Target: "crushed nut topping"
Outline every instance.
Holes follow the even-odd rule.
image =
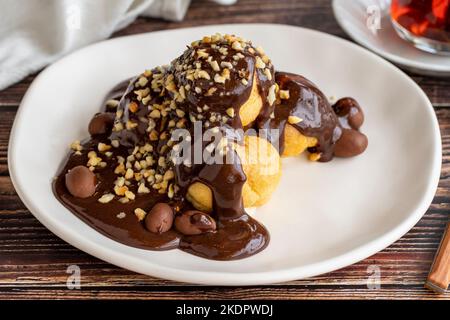
[[[106,194],[105,194],[98,199],[98,202],[105,204],[108,203],[114,199],[114,195],[110,193]]]
[[[275,95],[276,87],[277,86],[273,85],[269,88],[269,94],[268,92],[267,100],[270,106],[272,106],[276,99],[276,93]]]
[[[144,219],[147,214],[144,210],[140,208],[136,208],[134,211],[135,214],[139,221],[145,220]]]
[[[288,118],[288,122],[291,124],[297,124],[303,121],[304,120],[296,116],[289,116]]]
[[[290,94],[289,90],[281,90],[279,91],[280,99],[282,99],[286,100],[290,98]]]

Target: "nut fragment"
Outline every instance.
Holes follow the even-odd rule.
[[[135,194],[132,192],[128,190],[124,192],[126,193],[125,194],[126,198],[131,199],[129,200],[134,200],[135,198]]]
[[[150,193],[150,189],[146,187],[144,183],[140,183],[142,184],[139,184],[138,190],[138,194],[145,194]]]
[[[220,68],[218,62],[215,60],[214,60],[210,62],[210,64],[213,70],[217,72],[221,71],[220,70]]]
[[[225,83],[226,80],[225,77],[218,74],[215,74],[214,79],[215,82],[218,83]]]
[[[265,64],[259,56],[256,56],[256,59],[255,66],[260,69],[264,69],[266,66]]]
[[[231,107],[227,109],[226,112],[232,119],[235,115],[235,111],[234,108]]]
[[[288,118],[288,122],[291,124],[297,124],[303,121],[304,120],[296,116],[289,116]]]
[[[114,195],[110,193],[106,194],[103,195],[103,196],[98,199],[98,202],[105,204],[108,203],[114,199]]]
[[[138,104],[135,102],[133,101],[129,103],[128,108],[130,112],[134,113],[138,111]]]
[[[234,41],[232,44],[232,48],[237,51],[242,51],[243,49],[241,43],[237,41]]]
[[[111,149],[111,146],[104,143],[101,143],[101,141],[98,145],[98,147],[97,147],[100,152],[105,152]]]
[[[156,109],[154,110],[151,112],[150,112],[149,116],[152,118],[160,118],[161,116],[161,114],[159,110]]]
[[[198,77],[201,78],[203,78],[207,80],[210,80],[210,76],[206,71],[202,70],[201,69],[198,73]]]
[[[142,76],[138,79],[137,83],[142,87],[144,86],[148,83],[148,79],[146,77]]]
[[[280,90],[279,92],[280,98],[286,100],[290,98],[290,94],[289,90]]]
[[[135,214],[139,221],[145,220],[144,219],[147,214],[144,210],[140,208],[136,208],[134,211]]]
[[[269,92],[267,97],[267,101],[268,101],[270,106],[272,106],[276,99],[275,90],[276,92],[276,85],[272,85],[269,89]]]
[[[70,146],[72,150],[76,151],[80,151],[84,149],[83,148],[81,145],[79,140],[75,140]]]
[[[112,108],[116,108],[118,106],[119,102],[118,100],[114,99],[110,99],[108,100],[107,100],[105,104],[106,104],[107,107]]]

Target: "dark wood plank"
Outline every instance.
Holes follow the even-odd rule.
[[[450,210],[450,109],[443,108],[436,110],[441,125],[444,153],[441,180],[433,203],[421,221],[407,234],[388,248],[363,261],[343,269],[317,277],[269,286],[242,288],[234,287],[226,288],[195,286],[140,275],[108,264],[79,251],[55,236],[37,221],[23,205],[14,190],[6,168],[6,153],[0,157],[0,167],[3,173],[0,177],[0,298],[18,298],[25,299],[50,297],[91,299],[98,298],[180,299],[203,298],[237,299],[250,297],[255,299],[282,298],[294,298],[301,299],[320,298],[325,299],[348,298],[358,299],[369,298],[433,299],[437,296],[422,287],[447,221]],[[15,113],[14,106],[0,110],[0,150],[6,150],[9,132]],[[67,267],[74,264],[82,269],[82,290],[68,290],[66,286],[67,276]],[[381,288],[377,290],[369,290],[366,285],[370,265],[379,265],[381,272]],[[450,299],[450,293],[439,298]]]
[[[450,213],[450,109],[437,107],[436,111],[440,124],[443,143],[443,165],[439,187],[433,203],[419,223],[403,237],[386,249],[363,261],[340,270],[313,278],[269,286],[241,287],[214,287],[189,285],[140,275],[111,265],[81,252],[55,236],[37,221],[21,202],[13,188],[7,167],[7,149],[9,134],[18,105],[35,75],[31,75],[23,81],[0,92],[0,298],[8,299],[55,298],[72,298],[87,299],[106,298],[169,299],[214,298],[239,299],[243,298],[266,299],[332,299],[343,298],[364,299],[368,298],[435,299],[436,295],[422,287]],[[283,23],[313,28],[347,38],[332,16],[329,0],[240,0],[236,6],[222,7],[207,1],[194,1],[185,20],[181,24],[153,19],[139,19],[125,29],[116,33],[114,37],[156,30],[221,23],[260,22]],[[450,106],[450,79],[443,79],[413,75],[413,79],[425,90],[435,107]],[[80,266],[82,274],[82,290],[70,290],[66,289],[67,267],[74,264]],[[367,267],[377,265],[381,270],[381,289],[369,290],[366,285],[368,276]],[[450,293],[439,298],[450,299]]]

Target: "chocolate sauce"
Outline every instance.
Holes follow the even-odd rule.
[[[98,183],[96,193],[91,197],[86,199],[76,198],[69,193],[65,185],[65,173],[78,165],[84,165],[88,160],[86,155],[88,151],[95,150],[99,142],[103,141],[105,137],[98,139],[93,139],[86,142],[83,147],[86,152],[81,155],[71,154],[53,185],[55,195],[67,208],[82,220],[98,231],[114,240],[130,246],[152,250],[167,250],[176,248],[205,258],[217,260],[230,260],[244,258],[258,252],[266,247],[270,238],[266,229],[255,220],[246,214],[243,208],[241,190],[246,178],[240,164],[206,165],[201,168],[199,175],[189,174],[189,178],[185,181],[186,187],[195,180],[204,182],[213,189],[218,227],[217,232],[193,236],[185,236],[174,230],[157,234],[148,231],[142,222],[137,220],[133,211],[136,207],[151,209],[157,202],[169,202],[166,196],[153,191],[149,194],[143,195],[137,195],[135,201],[125,204],[114,201],[104,204],[98,202],[99,197],[113,188],[116,176],[113,172],[118,155],[126,156],[128,152],[125,147],[121,151],[116,151],[114,156],[107,160],[107,166],[96,172]],[[177,212],[193,209],[192,205],[182,197],[174,202]],[[117,214],[125,213],[125,217],[120,219]]]
[[[114,172],[118,157],[126,158],[137,145],[149,144],[153,147],[156,156],[165,157],[169,166],[168,151],[162,150],[167,144],[169,136],[152,140],[148,129],[151,109],[147,105],[162,105],[167,107],[159,109],[167,112],[167,117],[151,119],[151,127],[159,134],[167,129],[168,123],[165,119],[185,120],[178,118],[177,112],[181,110],[209,125],[203,127],[218,127],[222,132],[228,128],[238,129],[242,127],[239,116],[229,118],[223,110],[232,107],[238,115],[241,107],[248,99],[256,80],[259,94],[266,96],[271,83],[263,72],[255,70],[255,55],[243,50],[239,53],[243,56],[237,61],[232,58],[238,52],[230,48],[225,56],[219,56],[215,50],[210,50],[209,46],[200,46],[195,49],[189,49],[168,68],[157,68],[150,71],[154,80],[164,83],[164,87],[149,83],[142,88],[136,77],[125,87],[125,82],[115,87],[111,93],[107,95],[107,99],[121,97],[117,108],[115,124],[122,127],[132,123],[138,124],[128,130],[113,130],[109,136],[96,137],[85,143],[82,156],[72,154],[54,185],[56,195],[60,201],[80,218],[97,230],[115,240],[128,245],[153,250],[162,250],[176,248],[210,259],[221,260],[240,259],[259,252],[267,246],[269,239],[268,231],[260,224],[246,213],[243,207],[242,188],[247,179],[239,161],[223,164],[194,163],[188,167],[184,163],[173,166],[176,176],[177,184],[180,189],[172,200],[152,190],[149,194],[141,195],[137,194],[135,200],[125,205],[115,200],[105,204],[98,203],[99,196],[114,188],[114,182],[117,177]],[[145,229],[143,222],[137,220],[133,212],[134,208],[138,207],[148,211],[158,202],[168,202],[175,208],[176,214],[194,208],[185,198],[188,187],[194,182],[202,182],[211,189],[213,196],[213,211],[211,215],[217,220],[217,231],[193,236],[183,235],[173,229],[161,234],[151,233]],[[114,140],[120,141],[120,145],[103,169],[95,170],[99,183],[96,194],[88,199],[78,199],[69,194],[64,184],[64,174],[73,167],[87,163],[86,154],[91,150],[95,151],[99,142],[109,143]],[[214,85],[215,91],[209,91],[213,80],[199,79],[188,79],[180,66],[197,63],[198,59],[194,55],[197,49],[203,49],[216,59],[241,72],[230,72],[228,80],[222,85]],[[178,88],[189,86],[197,90],[185,90],[186,99],[180,99],[179,92],[173,89],[172,80]],[[146,90],[148,97],[146,103],[135,97],[138,90]],[[212,72],[212,64],[202,60],[202,69],[208,72]],[[192,132],[193,128],[191,121],[184,121],[182,127]],[[122,212],[126,214],[125,218],[118,219],[116,215]],[[171,108],[171,101],[177,101],[177,108]],[[268,67],[273,78],[273,68],[271,63]],[[136,186],[129,185],[130,190],[136,192]],[[233,149],[226,153],[235,153]]]
[[[136,207],[145,208],[152,208],[155,203],[166,200],[156,192],[143,196],[137,196],[133,202],[123,204],[117,201],[112,201],[108,203],[101,203],[97,201],[99,197],[113,188],[116,177],[113,171],[115,166],[116,157],[114,156],[110,159],[106,159],[107,163],[107,167],[97,170],[96,174],[98,183],[96,193],[91,197],[83,199],[72,196],[68,191],[65,185],[65,173],[70,169],[78,165],[85,165],[87,161],[87,152],[81,155],[71,154],[68,159],[53,185],[54,192],[56,196],[69,210],[86,223],[98,231],[112,239],[127,245],[144,249],[161,250],[172,249],[178,247],[180,239],[179,233],[173,231],[169,231],[162,234],[158,234],[152,233],[146,230],[143,223],[138,220],[133,212]],[[83,144],[85,150],[95,150],[99,140],[94,139]],[[121,212],[125,213],[125,217],[119,219],[118,216]]]
[[[56,197],[73,213],[93,228],[114,240],[130,246],[152,250],[165,250],[177,248],[195,255],[214,260],[229,260],[245,258],[263,250],[269,242],[269,234],[265,228],[245,212],[243,205],[242,190],[247,178],[239,160],[225,163],[198,163],[191,157],[188,162],[173,163],[171,159],[171,135],[176,128],[183,128],[194,134],[194,121],[200,121],[203,129],[216,127],[222,132],[232,129],[244,129],[239,116],[241,107],[247,102],[255,86],[263,102],[255,126],[259,128],[277,128],[283,133],[288,117],[293,114],[304,120],[293,126],[306,136],[317,138],[318,143],[314,150],[321,153],[321,161],[329,161],[333,156],[335,143],[341,137],[342,127],[338,118],[325,97],[311,82],[301,76],[285,73],[277,73],[275,78],[273,66],[264,54],[249,45],[243,48],[232,46],[228,43],[227,50],[219,50],[207,42],[201,42],[189,48],[169,66],[152,69],[129,81],[125,81],[114,88],[106,97],[103,112],[113,114],[115,119],[112,128],[109,124],[96,126],[92,138],[84,143],[82,152],[72,152],[53,185]],[[195,182],[201,182],[212,191],[213,209],[209,216],[215,219],[215,230],[197,235],[186,235],[177,231],[175,227],[164,233],[153,233],[147,230],[144,221],[138,220],[134,210],[141,207],[147,213],[158,202],[168,203],[174,210],[174,216],[195,208],[186,198],[188,188]],[[65,185],[65,174],[76,166],[89,164],[89,152],[98,152],[99,143],[113,146],[109,155],[102,153],[103,166],[92,168],[98,182],[95,194],[88,198],[77,198],[71,195]],[[154,169],[151,178],[159,179],[144,193],[138,192],[144,177],[133,171],[135,180],[129,179],[124,187],[136,197],[128,202],[120,202],[114,194],[114,200],[101,204],[98,199],[116,189],[118,175],[124,176],[126,169],[147,166]],[[269,91],[275,88],[275,79],[281,90],[289,90],[290,98],[275,104],[268,102]],[[234,149],[230,147],[222,156],[239,159]],[[107,101],[111,99],[121,100],[112,107]],[[217,73],[216,61],[220,61],[221,73]],[[207,143],[201,142],[201,151],[205,150]],[[242,137],[237,137],[236,143],[242,143]]]
[[[296,124],[289,124],[299,131],[303,135],[317,138],[318,144],[309,152],[321,153],[320,161],[324,162],[329,161],[333,158],[334,146],[335,142],[340,138],[341,132],[341,127],[337,117],[324,94],[311,82],[302,76],[284,72],[276,72],[275,79],[281,90],[289,90],[289,99],[279,101],[275,108],[273,117],[268,119],[262,124],[262,128],[278,129],[279,135],[279,150],[281,155],[284,149],[284,131],[287,124],[288,116],[297,116],[303,120]]]

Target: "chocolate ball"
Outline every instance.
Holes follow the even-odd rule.
[[[162,233],[166,232],[172,228],[174,217],[173,209],[166,203],[157,203],[146,216],[145,221],[145,225],[147,229],[151,232],[156,233]]]
[[[364,152],[368,145],[368,140],[366,136],[362,133],[356,130],[350,129],[343,129],[342,134],[340,138],[336,143],[334,152],[335,156],[344,158],[348,157],[352,157],[360,154]]]
[[[183,213],[175,218],[175,228],[181,233],[185,235],[197,235],[216,230],[216,222],[212,217],[205,213],[200,211],[194,210],[190,210]]]
[[[94,136],[108,134],[111,132],[113,126],[114,120],[114,114],[110,113],[97,113],[91,120],[88,127],[88,130],[91,136]]]
[[[97,182],[96,175],[86,167],[81,165],[79,165],[69,170],[65,177],[65,184],[68,190],[74,197],[81,198],[86,198],[91,196],[95,193]]]
[[[340,119],[341,123],[345,128],[347,123],[350,129],[351,128],[356,130],[360,128],[364,121],[364,114],[359,104],[355,99],[347,97],[348,98],[343,98],[338,100],[332,107],[336,114]]]

